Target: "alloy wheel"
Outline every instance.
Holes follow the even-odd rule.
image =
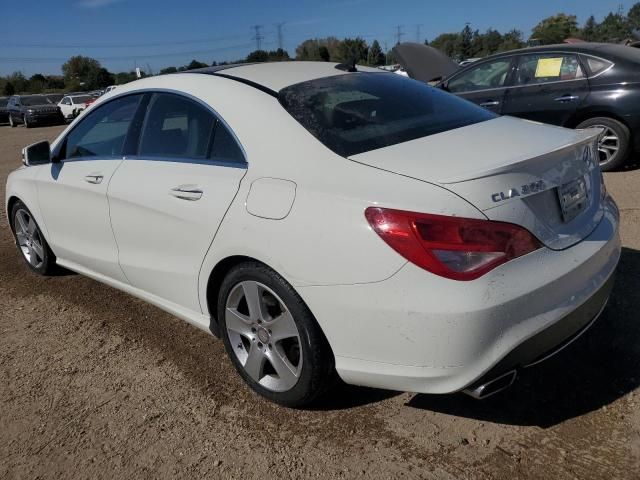
[[[45,253],[41,235],[35,221],[27,211],[23,209],[19,209],[16,211],[14,224],[16,239],[26,261],[33,267],[37,269],[43,264]]]
[[[303,360],[299,331],[291,313],[282,300],[268,286],[256,281],[243,281],[234,286],[227,298],[225,310],[226,333],[236,358],[247,374],[256,382],[265,388],[277,392],[288,391],[295,386],[301,374]]]
[[[594,128],[602,128],[603,130],[598,140],[599,163],[602,165],[606,164],[614,160],[618,153],[620,146],[620,139],[614,130],[607,126],[603,125],[593,125]]]

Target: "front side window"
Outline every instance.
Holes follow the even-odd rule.
[[[481,64],[457,76],[450,81],[447,86],[448,90],[455,93],[503,87],[506,81],[511,63],[511,59],[507,58]]]
[[[71,102],[69,98],[67,97],[62,100],[62,104],[67,105],[71,105]]]
[[[515,85],[528,85],[559,81],[564,81],[575,80],[585,78],[579,62],[577,56],[572,54],[557,54],[541,54],[523,55],[520,60],[515,77]]]
[[[212,113],[194,101],[178,95],[166,93],[155,94],[150,104],[141,137],[139,151],[139,156],[150,156],[195,159],[206,159],[209,154],[212,137],[216,120]]]
[[[64,158],[93,157],[117,157],[121,156],[124,143],[132,120],[134,116],[142,95],[131,95],[121,97],[102,105],[83,118],[69,134],[65,141],[65,153]]]
[[[417,81],[391,73],[355,73],[317,79],[289,86],[279,92],[280,103],[298,122],[327,147],[339,155],[346,157],[477,123],[495,118],[494,114],[465,100]]]

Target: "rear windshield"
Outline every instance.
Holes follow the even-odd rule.
[[[94,98],[89,95],[85,95],[83,96],[75,96],[71,97],[72,100],[74,104],[84,103]]]
[[[49,99],[43,96],[40,95],[36,96],[24,96],[20,97],[21,104],[25,106],[29,106],[46,105],[51,103]]]
[[[420,82],[393,73],[359,73],[332,76],[293,85],[279,91],[280,102],[288,112],[321,142],[336,153],[345,157],[435,134],[492,119],[496,115],[469,102]]]

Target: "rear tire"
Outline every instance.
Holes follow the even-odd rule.
[[[24,203],[18,200],[11,209],[10,218],[10,224],[16,243],[22,255],[24,261],[31,270],[40,275],[46,276],[54,274],[56,270],[56,258],[49,246],[43,234],[33,216]]]
[[[328,342],[312,314],[295,290],[278,274],[259,262],[247,262],[236,266],[226,276],[221,286],[218,297],[217,313],[222,337],[228,355],[239,374],[254,391],[273,402],[289,407],[300,407],[310,403],[332,386],[336,378],[334,357]]]
[[[576,128],[602,127],[604,130],[599,140],[598,148],[598,152],[600,156],[600,166],[602,171],[611,171],[621,168],[627,161],[630,151],[631,136],[630,131],[626,125],[614,119],[607,117],[594,117],[579,124]]]

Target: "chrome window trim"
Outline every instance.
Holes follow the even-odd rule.
[[[501,90],[506,89],[513,89],[527,87],[546,85],[561,83],[581,81],[593,79],[603,74],[613,68],[616,64],[613,62],[604,58],[592,54],[577,52],[548,51],[550,52],[541,52],[519,53],[510,54],[503,57],[499,57],[499,59],[506,58],[510,58],[516,56],[542,54],[571,54],[579,57],[580,55],[587,56],[603,61],[610,64],[606,69],[594,75],[589,76],[585,74],[583,78],[567,80],[561,80],[536,84],[520,85],[515,85],[496,87],[485,89],[472,90],[461,92],[449,92],[456,95],[460,95]],[[446,83],[460,75],[465,72],[459,72],[458,74],[451,77]]]
[[[217,120],[223,124],[231,134],[241,151],[244,159],[244,163],[248,166],[247,153],[234,131],[219,113],[210,105],[198,97],[182,91],[168,88],[144,88],[133,91],[124,92],[109,99],[111,101],[120,97],[135,93],[170,93],[185,97],[199,104],[213,114]],[[142,131],[141,129],[140,138],[142,135]],[[130,156],[126,158],[132,158]]]
[[[168,156],[148,155],[150,156],[136,155],[128,155],[121,158],[126,161],[130,160],[133,161],[152,161],[156,162],[179,163],[205,165],[243,169],[248,169],[248,162],[240,162],[229,160],[218,160],[198,158],[174,157]]]

